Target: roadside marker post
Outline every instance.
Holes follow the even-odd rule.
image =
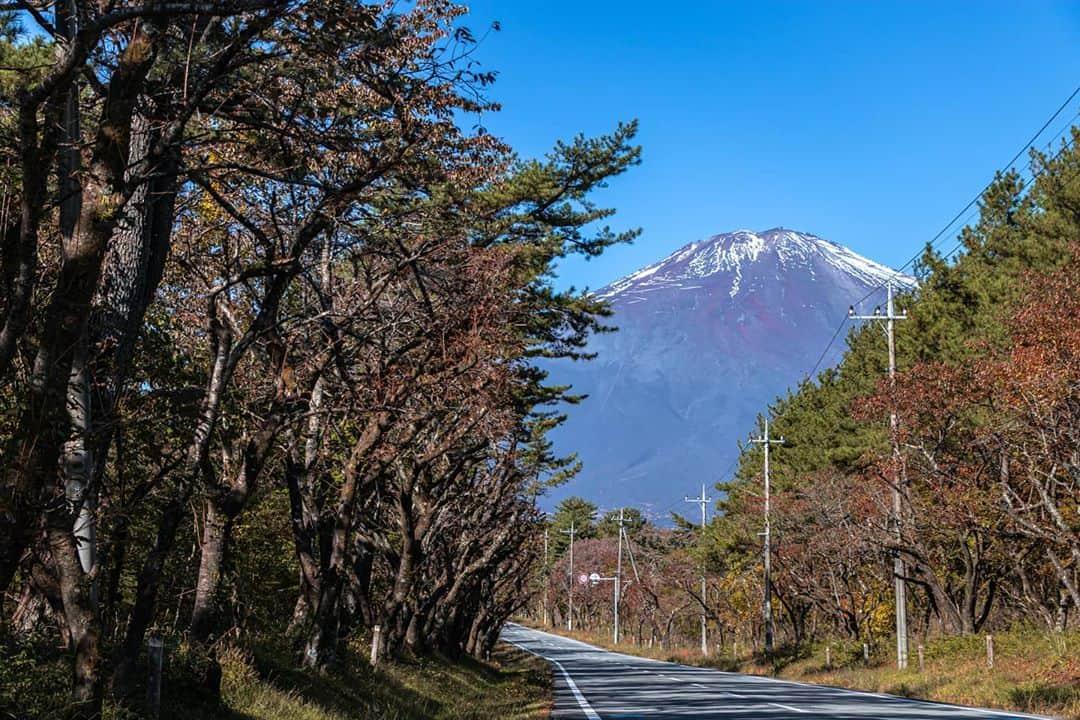
[[[378,659],[381,640],[381,625],[374,625],[373,628],[371,645],[370,658],[369,662],[372,667],[376,666]]]

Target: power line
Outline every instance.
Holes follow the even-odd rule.
[[[1018,193],[1022,193],[1031,184],[1045,173],[1049,165],[1061,157],[1065,151],[1074,146],[1074,142],[1070,137],[1062,146],[1047,162],[1042,169],[1032,174],[1020,187]],[[959,250],[963,245],[962,239],[948,252],[942,256],[947,259]],[[1076,116],[1080,118],[1080,113]]]
[[[900,277],[905,269],[913,265],[923,254],[928,246],[932,248],[958,220],[974,207],[996,180],[996,173],[994,178],[988,183],[921,249],[887,277],[884,281],[872,288],[864,295],[851,304],[856,306],[861,304],[874,295],[882,291],[890,283]],[[1079,85],[1070,95],[1044,123],[1034,135],[1012,157],[1005,167],[1010,168],[1027,151],[1031,148],[1042,134],[1057,118],[1061,113],[1080,93]],[[842,319],[811,370],[806,377],[812,380],[839,336],[846,320]],[[1054,135],[1050,142],[1071,126],[1080,115],[1079,111],[1067,124]],[[944,256],[949,257],[958,249],[959,245]],[[1040,173],[1035,173],[1030,179],[1034,180]],[[1021,191],[1028,186],[1029,181],[1022,186]],[[1054,159],[1061,155],[1060,150]]]
[[[1080,86],[1077,86],[1071,94],[1044,123],[1039,129],[1011,158],[1004,168],[1011,168],[1020,157],[1033,146],[1036,141],[1080,92]],[[961,217],[978,202],[995,181],[996,177],[991,180],[927,243],[931,247],[936,244]],[[922,256],[924,250],[920,250],[901,266],[883,283],[862,298],[854,304],[859,304],[875,293],[880,291],[888,282],[894,280],[902,273],[904,269],[912,265]]]
[[[1004,166],[1006,169],[1011,168],[1020,157],[1033,146],[1036,140],[1080,92],[1080,85],[1072,93],[1058,108],[1054,113],[1040,128],[1023,147],[1021,147],[1008,163]],[[972,198],[965,207],[954,216],[930,241],[928,245],[933,246],[951,228],[954,223],[978,202],[996,180],[992,180]],[[901,271],[915,262],[922,254],[921,252],[907,261],[900,269]]]
[[[737,454],[722,473],[717,476],[717,482],[729,476],[739,461],[740,455]],[[682,502],[679,500],[675,500],[659,511],[653,511],[658,518],[665,515]]]
[[[824,349],[821,353],[807,377],[812,379],[821,365],[845,325],[845,320],[841,320],[829,341]]]

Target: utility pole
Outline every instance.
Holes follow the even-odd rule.
[[[782,435],[779,439],[770,438],[768,417],[765,417],[764,434],[751,442],[762,445],[764,450],[764,522],[763,545],[763,581],[764,585],[763,614],[765,637],[765,650],[766,656],[772,657],[774,641],[774,633],[772,607],[771,560],[770,478],[770,445],[774,443],[779,444],[785,444]]]
[[[708,655],[707,634],[707,620],[705,603],[706,601],[706,581],[703,567],[702,566],[701,583],[701,599],[702,609],[700,621],[701,623],[701,651],[703,656]],[[706,497],[705,486],[703,483],[700,497],[694,498],[684,496],[684,502],[700,504],[701,514],[701,525],[703,534],[707,519],[707,505],[713,499]]]
[[[899,551],[902,540],[902,488],[904,481],[903,461],[900,450],[898,417],[894,401],[890,413],[890,432],[892,448],[893,468],[891,525],[897,548],[893,556],[894,574],[894,590],[896,613],[897,653],[897,669],[906,669],[908,662],[908,645],[906,589],[905,579],[906,575],[905,563]],[[853,306],[849,308],[849,318],[856,320],[870,320],[883,321],[888,344],[888,372],[890,393],[895,394],[895,374],[896,370],[894,325],[895,321],[907,319],[906,311],[897,315],[894,307],[893,284],[891,278],[887,284],[887,299],[886,314],[882,315],[879,308],[875,308],[873,315],[856,315]]]
[[[544,591],[543,600],[543,627],[548,628],[549,608],[549,601],[548,582],[550,574],[549,559],[549,528],[545,526],[544,533],[544,562],[543,567],[544,571],[543,582]]]
[[[624,528],[624,509],[620,507],[618,538],[618,555],[614,589],[614,644],[618,645],[620,637],[619,607],[621,600],[621,586],[622,548]]]
[[[573,631],[573,604],[572,604],[574,580],[573,555],[575,528],[575,524],[573,520],[569,529],[559,531],[564,534],[568,534],[570,539],[569,550],[569,573],[568,596],[568,631]]]

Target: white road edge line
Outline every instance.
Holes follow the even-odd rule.
[[[547,658],[513,641],[504,640],[524,651],[542,658],[551,663],[561,672],[572,692],[580,708],[583,712],[588,720],[601,720],[599,714],[592,708],[568,673],[560,662],[553,659]]]

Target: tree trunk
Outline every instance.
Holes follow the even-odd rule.
[[[49,535],[62,596],[66,623],[73,652],[72,708],[70,717],[80,720],[97,720],[100,716],[102,699],[101,693],[100,630],[96,615],[92,610],[91,593],[92,578],[84,574],[80,565],[74,539],[69,527],[70,513],[57,513],[51,520]]]
[[[371,550],[365,546],[359,544],[353,552],[355,556],[350,566],[343,601],[347,617],[368,628],[374,624],[374,614],[370,594],[374,556]]]
[[[300,594],[309,611],[317,606],[320,580],[320,560],[318,556],[318,531],[319,519],[314,496],[304,464],[295,457],[295,448],[286,456],[285,479],[289,494],[291,527],[293,532],[294,546],[299,566],[300,586]]]
[[[421,640],[420,626],[421,624],[420,615],[414,612],[410,614],[405,634],[405,642],[408,648],[416,654],[423,650],[423,644]]]
[[[24,566],[22,594],[11,619],[11,626],[16,633],[28,635],[38,632],[42,629],[47,619],[54,623],[59,633],[61,644],[66,647],[71,647],[70,637],[66,625],[60,586],[52,567],[52,554],[44,541],[35,551]]]
[[[191,638],[197,643],[206,645],[214,629],[214,623],[217,617],[217,594],[228,533],[232,520],[218,507],[216,501],[207,499],[202,538],[199,570],[190,627]]]
[[[319,599],[304,650],[302,664],[309,668],[323,667],[333,662],[336,655],[338,632],[340,588],[342,584],[336,567],[330,566],[320,582]]]

